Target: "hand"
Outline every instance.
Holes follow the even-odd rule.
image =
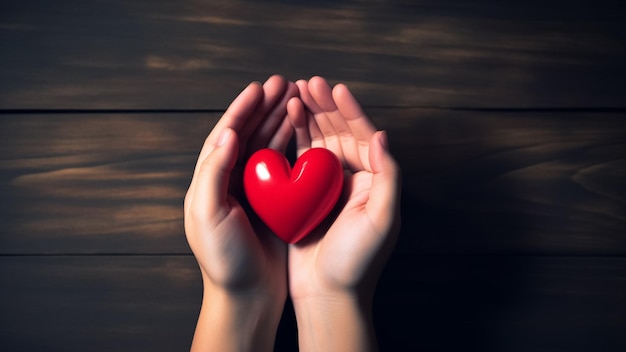
[[[200,153],[184,204],[185,230],[188,242],[199,264],[204,284],[204,299],[194,338],[192,349],[206,348],[223,351],[234,349],[272,350],[276,330],[286,298],[286,246],[260,224],[251,223],[239,200],[243,195],[241,182],[242,165],[253,152],[264,147],[284,150],[292,134],[292,129],[286,117],[286,105],[288,100],[297,95],[297,87],[280,76],[272,76],[263,86],[253,82],[234,100],[207,138]]]
[[[320,350],[365,351],[376,348],[371,319],[371,303],[377,279],[395,243],[399,227],[399,173],[397,165],[387,150],[386,134],[376,130],[345,85],[340,84],[331,89],[324,79],[314,76],[309,82],[297,81],[301,99],[291,99],[288,104],[288,116],[295,130],[298,156],[311,147],[323,147],[332,151],[344,165],[345,179],[343,194],[339,202],[336,216],[330,224],[321,225],[318,230],[297,244],[288,246],[288,258],[289,291],[293,301],[299,328],[301,350]]]

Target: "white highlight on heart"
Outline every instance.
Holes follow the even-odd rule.
[[[305,169],[306,169],[309,162],[307,159],[302,165],[300,169],[300,172],[295,179],[294,182],[297,182],[304,173]]]
[[[267,165],[263,162],[257,164],[255,170],[257,175],[260,180],[264,181],[268,181],[270,178],[270,174]]]

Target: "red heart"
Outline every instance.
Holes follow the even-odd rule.
[[[247,162],[244,172],[244,190],[251,206],[265,224],[279,237],[284,241],[290,243],[295,243],[299,241],[312,231],[330,212],[340,196],[343,184],[343,169],[341,163],[331,151],[323,148],[311,148],[299,157],[292,169],[286,158],[280,153],[271,149],[262,149],[253,154]]]

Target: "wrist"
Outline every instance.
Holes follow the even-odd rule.
[[[202,277],[204,297],[211,294],[220,294],[231,298],[244,300],[247,298],[251,299],[276,300],[285,302],[287,295],[287,289],[285,280],[280,280],[280,275],[268,280],[258,280],[258,282],[237,283],[223,282],[215,282],[202,271]]]
[[[286,289],[281,290],[277,288],[263,287],[239,289],[227,289],[205,284],[203,294],[202,307],[221,310],[225,316],[231,317],[235,325],[247,325],[252,330],[266,328],[271,331],[271,327],[278,326],[286,300]]]
[[[349,291],[327,292],[292,299],[299,333],[299,343],[301,351],[325,351],[329,350],[352,351],[375,351],[377,347],[372,316],[372,303],[371,299]]]
[[[205,285],[201,309],[192,346],[192,351],[203,349],[225,351],[272,351],[279,323],[285,303],[285,297],[268,290],[249,290],[234,292],[217,287]]]
[[[368,297],[364,297],[356,293],[347,291],[335,291],[331,292],[325,292],[296,298],[292,296],[292,302],[296,316],[309,317],[315,316],[313,323],[323,323],[323,320],[332,320],[338,315],[346,313],[363,318],[369,318],[372,313],[372,300]]]
[[[204,284],[202,304],[210,306],[220,304],[236,309],[240,308],[245,309],[253,309],[261,313],[265,310],[269,312],[280,310],[281,312],[286,300],[286,290],[276,289],[266,287],[239,289],[227,289],[220,287]]]

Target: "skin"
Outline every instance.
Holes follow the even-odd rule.
[[[185,230],[188,242],[199,264],[204,286],[203,302],[192,344],[192,351],[271,351],[287,294],[291,295],[296,314],[300,351],[373,351],[377,349],[372,320],[372,300],[379,275],[395,243],[399,226],[399,169],[388,150],[386,133],[376,130],[346,86],[341,84],[331,88],[322,77],[292,83],[279,76],[272,76],[262,85],[253,82],[235,99],[207,138],[200,153],[185,201]],[[241,185],[242,166],[251,154],[261,148],[270,147],[283,152],[295,131],[298,156],[313,147],[323,147],[332,151],[344,164],[345,182],[342,196],[333,214],[308,237],[293,246],[284,244],[246,210]]]

